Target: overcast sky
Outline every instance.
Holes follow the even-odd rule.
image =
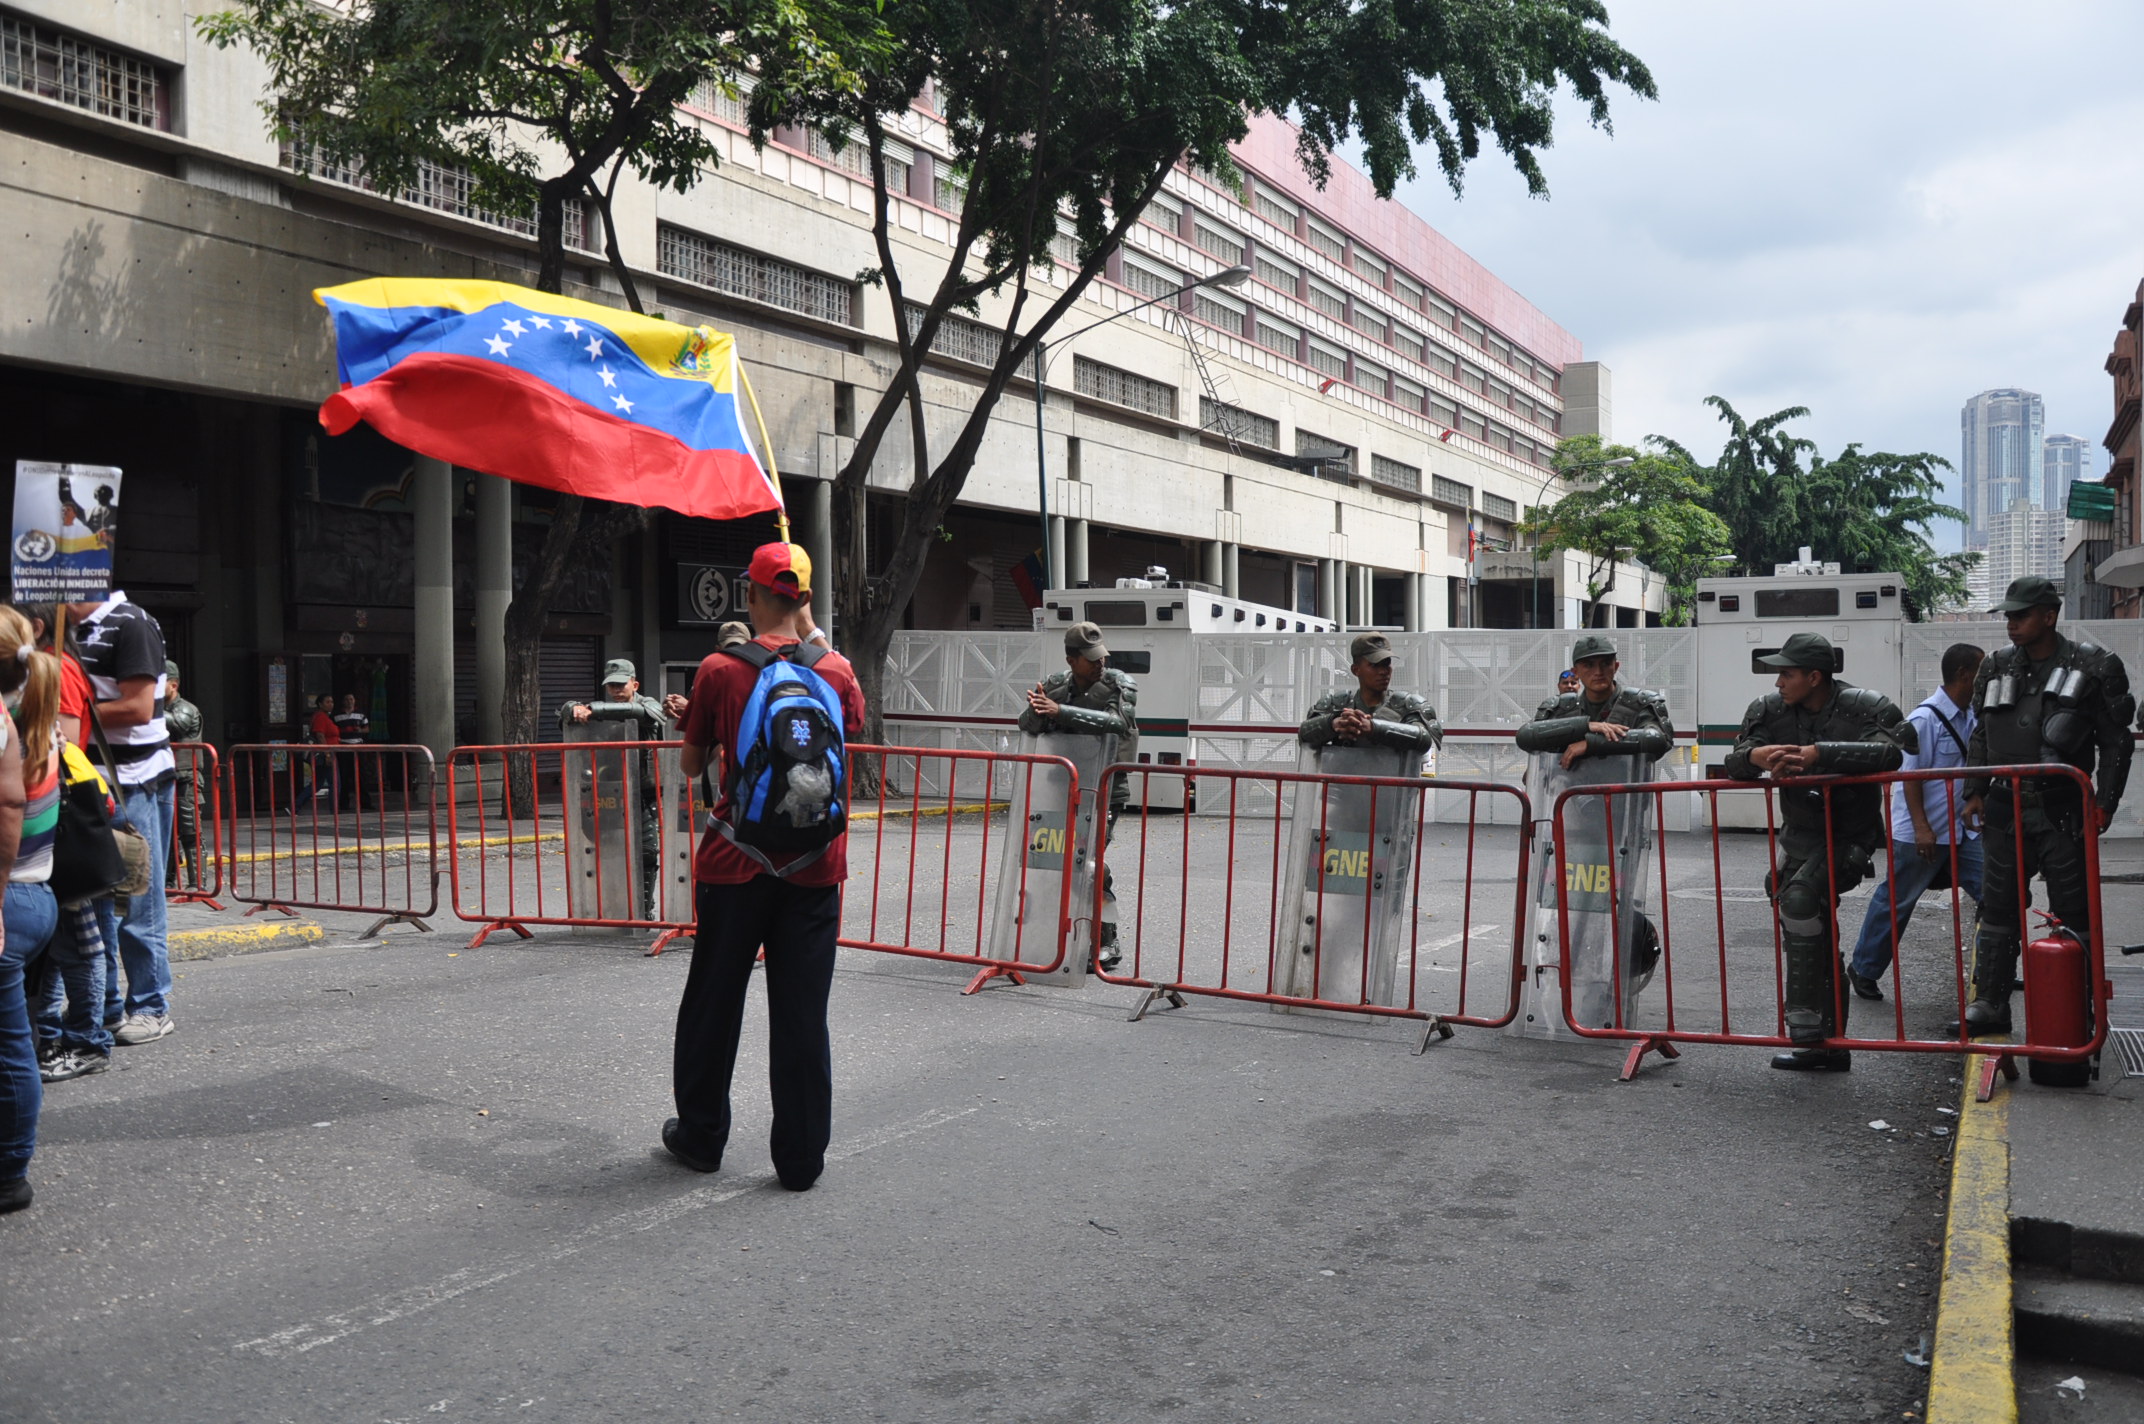
[[[1468,172],[1463,199],[1426,173],[1398,196],[1581,339],[1613,371],[1615,438],[1668,434],[1709,459],[1722,430],[1701,399],[1720,393],[1749,418],[1794,404],[1813,410],[1799,428],[1828,455],[1845,443],[1959,458],[1959,407],[1980,389],[2016,385],[2044,395],[2048,433],[2078,433],[2097,447],[2113,411],[2103,359],[2144,271],[2144,7],[2134,3],[1818,0],[1789,5],[1691,0],[1608,0],[1612,34],[1651,68],[1661,97],[1647,104],[1615,91],[1613,138],[1586,127],[1582,111],[1567,105],[1556,146],[1542,154],[1551,194],[1532,200],[1502,155],[1486,152]],[[1936,538],[1955,547],[1955,525]]]

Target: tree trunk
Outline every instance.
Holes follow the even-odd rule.
[[[579,529],[584,501],[577,495],[561,494],[539,555],[514,593],[505,618],[506,684],[501,690],[502,730],[507,744],[534,743],[538,738],[542,629],[563,577]],[[582,188],[580,180],[554,179],[540,186],[538,212],[539,268],[537,290],[561,294],[564,274],[563,203]],[[533,814],[536,787],[534,758],[525,755],[509,758],[504,785],[505,804],[524,816]]]

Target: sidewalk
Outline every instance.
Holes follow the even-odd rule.
[[[1974,1105],[1968,1084],[1951,1199],[1950,1256],[1962,1266],[1946,1273],[1930,1424],[1969,1424],[1974,1421],[2124,1421],[2144,1418],[2144,1195],[2136,1185],[2144,1150],[2144,1078],[2138,1038],[2123,1039],[2122,1030],[2144,1031],[2144,956],[2122,958],[2119,945],[2144,939],[2144,844],[2102,841],[2109,978],[2115,989],[2099,1079],[2081,1089],[2042,1088],[2023,1077],[1997,1088],[1997,1103]],[[1944,1392],[1941,1331],[1992,1314],[1997,1333],[1986,1352],[2005,1355],[2012,1387]],[[2007,1243],[1998,1229],[1976,1279],[1971,1264],[1970,1226],[1977,1180],[1987,1180],[1997,1223],[2007,1218]],[[2012,1340],[1998,1338],[2008,1322]]]

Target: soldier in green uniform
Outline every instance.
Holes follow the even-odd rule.
[[[2133,751],[2129,724],[2137,709],[2121,658],[2101,646],[2069,640],[2057,632],[2061,592],[2044,576],[2013,580],[1995,611],[2005,616],[2011,646],[1989,654],[1973,681],[1972,708],[1979,719],[1972,736],[1967,763],[1980,766],[2060,762],[2097,775],[2091,805],[2069,779],[1967,779],[1963,812],[1969,825],[1983,823],[1983,896],[1974,947],[1971,999],[1964,1019],[1970,1035],[2008,1032],[2011,1026],[2009,999],[2020,951],[2022,911],[2030,905],[2029,889],[2020,900],[2020,877],[2042,876],[2052,912],[2081,938],[2090,934],[2083,819],[2090,814],[2101,832],[2109,826],[2125,788]]]
[[[1442,745],[1443,731],[1434,708],[1425,700],[1410,693],[1390,691],[1394,657],[1386,637],[1380,633],[1358,634],[1350,643],[1350,668],[1358,683],[1356,690],[1330,692],[1315,702],[1298,730],[1300,743],[1315,748],[1339,744],[1396,746],[1423,753]]]
[[[1136,682],[1127,674],[1106,666],[1108,654],[1099,625],[1082,620],[1065,631],[1064,642],[1067,670],[1042,680],[1026,694],[1026,705],[1018,717],[1019,730],[1033,735],[1055,732],[1095,735],[1117,735],[1116,761],[1135,762],[1138,738]],[[1114,970],[1120,961],[1114,923],[1102,925],[1097,960],[1103,970]],[[1108,831],[1113,835],[1117,819],[1130,798],[1128,780],[1119,774],[1110,785]],[[1113,875],[1104,864],[1105,893],[1113,891]]]
[[[1562,692],[1541,702],[1532,720],[1520,728],[1515,739],[1520,750],[1530,753],[1558,753],[1565,770],[1584,756],[1634,756],[1657,762],[1670,748],[1674,733],[1665,700],[1656,692],[1620,686],[1615,676],[1620,667],[1613,642],[1604,635],[1590,634],[1575,641],[1572,664],[1580,685],[1578,691]]]
[[[1888,838],[1881,785],[1842,787],[1829,795],[1830,854],[1826,855],[1827,797],[1818,788],[1805,785],[1780,791],[1784,826],[1778,841],[1785,859],[1767,884],[1784,932],[1785,1016],[1788,1039],[1801,1046],[1773,1057],[1773,1068],[1841,1072],[1850,1069],[1850,1052],[1816,1047],[1839,1032],[1840,955],[1831,933],[1839,897],[1872,873],[1874,852]],[[1873,774],[1898,769],[1906,751],[1918,751],[1918,735],[1893,702],[1879,693],[1837,680],[1833,647],[1823,635],[1797,632],[1780,651],[1757,660],[1778,672],[1777,691],[1751,702],[1724,770],[1739,780]]]
[[[200,767],[195,763],[196,752],[177,751],[178,769],[175,790],[175,833],[166,877],[167,885],[192,887],[201,883],[200,864],[198,798]],[[204,723],[200,708],[180,695],[181,675],[176,661],[165,661],[168,696],[164,717],[171,743],[198,743],[202,739]]]
[[[604,667],[602,696],[598,703],[570,699],[557,709],[561,727],[590,721],[595,705],[609,704],[606,716],[630,715],[639,725],[634,740],[653,741],[668,740],[674,723],[682,716],[688,699],[675,693],[661,701],[640,694],[635,664],[623,658],[609,660]],[[645,752],[639,755],[639,838],[643,908],[648,919],[662,919],[653,891],[660,868],[657,863],[661,838],[654,756]],[[629,715],[617,712],[620,707],[631,708]]]

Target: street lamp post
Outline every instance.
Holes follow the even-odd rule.
[[[1634,457],[1624,456],[1600,461],[1581,462],[1560,470],[1552,469],[1542,482],[1537,492],[1535,509],[1537,510],[1549,484],[1557,478],[1577,470],[1607,468],[1623,468],[1634,464]],[[1538,530],[1533,540],[1531,550],[1533,570],[1533,622],[1536,629],[1541,627],[1540,607],[1539,546]]]
[[[1047,368],[1055,350],[1077,336],[1154,305],[1180,297],[1183,293],[1207,286],[1239,287],[1251,274],[1249,266],[1235,265],[1207,274],[1166,293],[1142,301],[1052,340],[1037,340],[1032,353],[1035,402],[1038,495],[1045,590],[1057,586],[1057,571],[1051,544],[1048,506],[1044,418]]]

